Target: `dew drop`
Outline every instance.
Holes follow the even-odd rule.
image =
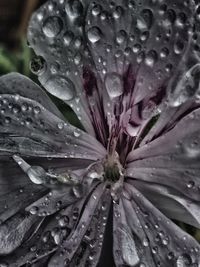
[[[32,208],[28,211],[33,215],[37,214],[38,210],[39,210],[37,206],[35,206],[31,207]]]
[[[152,50],[150,51],[149,51],[145,59],[145,62],[147,66],[154,67],[152,66],[156,63],[157,59],[157,56],[158,58],[156,51]]]
[[[174,46],[174,50],[175,54],[181,54],[183,52],[184,48],[184,43],[180,41],[177,41]]]
[[[67,2],[66,1],[65,10],[69,17],[74,18],[76,18],[82,15],[83,13],[83,7],[82,3],[78,0],[69,0]]]
[[[45,65],[45,61],[42,57],[38,56],[34,58],[33,59],[30,64],[30,68],[33,73],[39,75],[44,69]]]
[[[74,37],[74,36],[73,32],[69,31],[67,31],[64,35],[63,39],[64,37],[64,44],[68,46],[69,46],[72,41]]]
[[[190,181],[187,183],[187,187],[190,189],[194,187],[195,185],[194,181]]]
[[[121,44],[125,42],[126,38],[127,35],[125,31],[122,30],[118,32],[116,38],[116,42],[119,44]]]
[[[105,78],[105,86],[110,97],[113,98],[118,97],[123,94],[123,81],[120,75],[114,72],[110,73],[108,73]]]
[[[69,218],[66,216],[62,216],[59,220],[58,222],[61,227],[64,227],[68,225],[69,223]]]
[[[59,17],[55,16],[50,16],[52,17],[47,18],[44,23],[42,28],[45,35],[50,38],[56,37],[61,31],[63,27],[63,23],[61,19]]]
[[[182,254],[184,255],[179,256],[176,261],[176,267],[190,267],[192,263],[191,257],[187,254]]]
[[[44,85],[48,92],[60,99],[66,101],[71,100],[74,98],[75,94],[75,87],[72,81],[64,77],[60,76],[55,76],[47,80],[47,81]]]
[[[101,38],[101,32],[99,28],[97,27],[93,27],[89,29],[87,33],[88,38],[91,43],[94,43],[98,42]]]
[[[27,174],[32,182],[36,184],[42,184],[46,175],[46,173],[44,169],[42,167],[38,166],[34,166],[30,167],[27,171]]]

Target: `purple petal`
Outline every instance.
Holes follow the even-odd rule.
[[[139,255],[137,251],[136,243],[133,236],[130,228],[127,224],[127,221],[125,211],[121,199],[119,204],[114,204],[113,215],[113,243],[113,251],[115,263],[117,267],[125,265],[130,266],[130,267],[138,265],[140,261]],[[135,220],[133,220],[133,225],[135,222]]]
[[[192,225],[197,228],[200,228],[200,207],[199,202],[193,201],[185,196],[179,192],[169,187],[156,184],[152,184],[141,181],[138,181],[129,179],[127,182],[131,184],[138,190],[148,199],[161,211],[169,218],[174,219]]]
[[[126,175],[136,179],[164,185],[174,188],[189,198],[196,200],[200,200],[199,189],[200,184],[199,179],[200,167],[199,169],[200,149],[200,139],[199,141],[200,133],[199,121],[200,115],[200,109],[195,110],[181,120],[172,130],[151,142],[131,152],[128,157],[129,162],[127,165]]]
[[[132,105],[143,101],[148,103],[151,98],[156,106],[165,99],[166,92],[170,79],[176,71],[177,67],[184,71],[188,63],[186,59],[191,55],[193,51],[189,49],[191,42],[191,33],[193,26],[193,22],[194,6],[191,2],[186,5],[180,0],[177,2],[171,1],[165,5],[159,2],[153,2],[144,1],[144,3],[115,1],[116,2],[106,1],[97,1],[93,4],[89,5],[87,17],[88,23],[85,25],[89,47],[97,69],[104,85],[103,99],[105,112],[110,126],[112,119],[110,116],[115,115],[115,109],[127,109]]]
[[[0,163],[0,221],[3,222],[15,215],[18,212],[26,207],[39,198],[43,196],[47,192],[47,188],[41,187],[43,186],[34,185],[14,162],[12,159],[5,158],[1,158]]]
[[[0,148],[1,154],[18,153],[25,155],[45,157],[74,158],[81,158],[94,160],[103,157],[105,150],[101,144],[97,140],[80,130],[66,122],[60,119],[37,102],[33,100],[19,96],[5,94],[0,96],[3,111],[0,115],[1,124],[0,127]]]
[[[37,218],[34,217],[30,215],[24,214],[17,214],[2,224],[0,226],[0,255],[10,254],[12,252],[18,247],[20,246],[23,241],[25,237],[25,236],[33,224],[36,222]]]
[[[30,23],[28,34],[28,38],[31,45],[34,49],[36,53],[45,59],[45,70],[39,73],[39,79],[42,85],[46,88],[48,92],[59,98],[69,104],[76,114],[87,131],[90,135],[95,135],[94,122],[92,118],[92,113],[90,107],[93,106],[101,121],[101,115],[97,106],[93,105],[90,106],[90,101],[88,101],[88,92],[95,91],[97,95],[96,79],[93,73],[95,70],[93,66],[91,57],[87,47],[86,38],[84,35],[84,29],[85,17],[88,5],[86,1],[83,2],[78,0],[79,1],[69,1],[65,2],[49,1],[38,10],[33,16]],[[86,77],[85,69],[89,69],[92,75]],[[95,100],[97,104],[98,98],[98,94]],[[92,103],[94,100],[90,99]]]
[[[43,90],[36,84],[28,78],[18,73],[11,73],[0,77],[0,95],[5,94],[12,95],[19,96],[30,99],[37,102],[58,117],[62,119],[64,118],[62,114],[60,112],[55,105]],[[12,108],[17,111],[17,107],[14,108],[16,109]],[[36,114],[37,113],[37,109],[35,109]]]
[[[193,266],[198,265],[200,261],[200,257],[199,253],[200,247],[197,241],[195,241],[192,237],[182,230],[167,218],[148,201],[142,194],[129,184],[125,184],[126,192],[122,200],[127,220],[127,227],[131,228],[132,237],[136,244],[138,255],[139,253],[140,265],[155,267],[162,265],[167,267],[176,266],[182,266],[179,264],[185,264],[189,266]]]
[[[52,267],[61,266],[67,263],[68,265],[73,259],[74,255],[77,251],[80,245],[82,240],[86,233],[91,223],[94,214],[96,209],[98,208],[98,204],[102,206],[103,196],[103,194],[105,190],[105,185],[101,183],[94,191],[90,197],[90,198],[84,209],[83,213],[76,227],[67,240],[63,242],[62,247],[63,245],[63,249],[60,249],[52,258],[49,264],[49,267]]]

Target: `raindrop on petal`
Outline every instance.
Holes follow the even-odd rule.
[[[176,267],[191,267],[192,262],[191,258],[188,254],[184,254],[180,256],[179,256],[176,261]]]
[[[78,0],[68,0],[67,2],[66,0],[65,10],[69,17],[74,18],[76,18],[82,15],[83,11],[83,7],[82,3]]]
[[[42,184],[44,181],[45,175],[46,177],[46,173],[45,171],[42,167],[38,166],[34,166],[30,167],[27,171],[27,174],[32,182],[36,184]]]
[[[55,16],[50,16],[52,17],[47,18],[44,23],[42,28],[45,35],[50,38],[56,37],[61,31],[63,27],[63,23],[61,19],[59,17]]]
[[[87,33],[88,38],[91,43],[94,43],[98,42],[101,38],[101,32],[99,28],[97,27],[93,27],[89,29]]]
[[[75,94],[75,87],[72,81],[64,77],[59,76],[55,76],[47,80],[47,81],[44,85],[48,92],[60,99],[63,100],[67,100],[65,101],[71,100],[74,98]]]
[[[116,73],[112,72],[107,74],[105,80],[105,86],[110,97],[113,98],[118,97],[123,94],[123,81],[120,75]]]

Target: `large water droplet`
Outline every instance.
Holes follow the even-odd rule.
[[[140,16],[137,20],[137,25],[138,29],[142,31],[142,30],[146,30],[151,28],[153,21],[153,14],[151,10],[149,9],[145,9],[141,12]]]
[[[83,7],[82,3],[78,0],[69,0],[66,2],[65,9],[69,17],[74,18],[76,18],[82,15],[83,13]]]
[[[88,38],[91,43],[94,43],[98,42],[101,38],[101,32],[99,28],[97,27],[93,27],[89,29],[87,33]]]
[[[33,58],[30,64],[30,68],[33,73],[38,75],[42,73],[40,72],[43,72],[45,68],[45,61],[42,57],[38,56],[34,58]]]
[[[44,33],[47,37],[52,38],[58,35],[61,31],[63,27],[63,23],[61,19],[59,17],[55,16],[50,16],[52,17],[47,18],[44,23],[42,28]]]
[[[191,267],[192,262],[191,258],[188,254],[184,254],[180,256],[179,256],[176,261],[176,267]]]
[[[152,50],[151,51],[150,50],[146,56],[145,61],[146,65],[151,66],[149,67],[154,67],[152,66],[156,63],[158,56],[156,52],[157,51]]]
[[[46,176],[46,172],[45,171],[42,167],[38,166],[34,166],[30,167],[27,171],[27,174],[32,182],[36,184],[42,184],[44,181]]]
[[[58,98],[62,100],[66,100],[67,101],[73,99],[75,95],[75,87],[72,81],[64,77],[60,76],[55,76],[47,80],[47,81],[44,86],[48,91],[50,93]]]
[[[105,86],[110,97],[113,98],[118,97],[123,94],[123,81],[120,75],[116,73],[112,72],[107,74],[105,80]]]

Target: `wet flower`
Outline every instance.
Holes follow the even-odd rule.
[[[44,91],[26,77],[13,73],[0,77],[0,221],[0,266],[38,266],[61,267],[88,266],[187,267],[200,267],[200,246],[196,240],[177,226],[171,219],[175,219],[200,228],[200,62],[199,33],[200,21],[199,14],[200,6],[193,1],[173,0],[167,2],[160,0],[128,1],[50,0],[33,15],[29,26],[28,39],[37,56],[31,63],[32,71],[36,73],[43,87],[51,94],[62,100],[72,108],[86,131],[69,124]]]

